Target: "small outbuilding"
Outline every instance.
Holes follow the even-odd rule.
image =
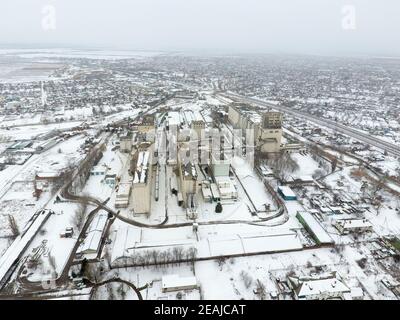
[[[278,192],[279,194],[284,200],[289,201],[293,201],[297,200],[297,196],[296,195],[292,190],[290,187],[286,186],[279,186],[278,188]]]
[[[167,275],[162,277],[162,291],[165,292],[188,290],[196,289],[198,288],[197,279],[194,277],[181,277],[178,275],[175,274],[171,275]]]

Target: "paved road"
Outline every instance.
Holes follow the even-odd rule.
[[[396,145],[362,132],[358,130],[348,127],[337,122],[332,120],[326,119],[322,119],[318,117],[308,114],[304,112],[279,105],[272,104],[261,100],[247,97],[231,93],[220,93],[219,95],[223,97],[232,99],[233,100],[256,104],[265,107],[269,107],[295,116],[300,117],[317,124],[329,128],[347,135],[360,141],[364,142],[382,150],[396,157],[400,157],[400,146]]]

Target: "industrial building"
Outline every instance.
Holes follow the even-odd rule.
[[[254,129],[254,137],[258,138],[260,133],[261,122],[261,118],[259,114],[255,111],[243,105],[239,106],[231,105],[228,110],[228,118],[230,122],[234,128],[243,130],[250,129]]]
[[[230,105],[228,109],[228,119],[234,128],[235,127],[239,127],[241,115],[241,113],[238,108],[232,105]]]
[[[262,178],[272,178],[274,177],[274,173],[271,168],[264,164],[260,164],[262,165],[258,165],[256,168],[259,174]]]
[[[211,203],[213,199],[211,190],[210,185],[211,184],[207,181],[203,181],[202,184],[201,189],[204,201],[207,202]]]
[[[300,212],[300,210],[296,215],[296,217],[303,226],[310,234],[316,242],[317,244],[322,245],[330,245],[334,244],[334,241],[322,226],[314,217],[311,213],[304,211]]]
[[[152,167],[152,149],[150,146],[148,149],[142,150],[138,150],[134,157],[133,162],[134,164],[132,169],[133,179],[131,198],[131,204],[134,213],[142,214],[146,214],[150,212],[151,200]]]
[[[115,174],[106,174],[104,180],[105,184],[113,188],[115,186],[117,178],[117,175]]]
[[[215,179],[218,190],[220,200],[235,200],[238,198],[238,194],[237,189],[235,183],[228,177],[230,176],[227,176],[223,177],[216,177]]]
[[[265,128],[281,128],[283,118],[282,113],[278,112],[273,112],[269,111],[269,112],[264,113],[262,119],[262,127]]]
[[[38,154],[47,150],[48,150],[54,146],[61,141],[57,138],[53,138],[46,141],[41,142],[35,145],[35,153]]]
[[[131,193],[131,186],[132,186],[131,182],[121,182],[118,187],[118,189],[115,200],[115,208],[127,208],[129,204],[129,201]]]
[[[162,290],[163,292],[167,292],[185,290],[189,290],[196,289],[198,288],[197,279],[194,277],[181,277],[178,275],[175,274],[171,275],[167,275],[162,277]]]
[[[267,112],[263,114],[262,121],[262,126],[261,133],[259,139],[259,143],[260,149],[262,153],[276,153],[281,150],[282,132],[282,124],[283,118],[282,113],[278,112]]]
[[[20,140],[15,142],[5,150],[10,151],[19,151],[24,149],[27,148],[31,147],[33,143],[33,141],[29,140]]]
[[[152,131],[155,130],[155,120],[154,116],[150,115],[146,115],[141,121],[133,126],[134,130],[138,131],[140,133],[147,133]]]
[[[186,210],[186,214],[188,219],[194,220],[197,219],[198,215],[198,208],[197,195],[192,193],[187,195],[187,199],[186,204],[187,202]]]
[[[190,125],[192,132],[195,132],[198,140],[201,140],[202,136],[202,134],[205,130],[206,125],[205,124],[204,120],[193,120]]]
[[[232,163],[232,157],[228,157],[225,152],[221,151],[221,152],[214,153],[214,151],[211,155],[211,169],[213,177],[229,176],[231,161]]]
[[[101,240],[105,231],[108,220],[108,213],[104,212],[101,212],[93,218],[93,220],[90,225],[85,238],[78,250],[76,253],[86,255],[97,254],[101,243]]]
[[[211,183],[210,185],[210,189],[212,197],[212,201],[220,201],[221,199],[221,195],[220,195],[218,187],[216,183]]]
[[[120,148],[121,152],[123,152],[127,153],[131,152],[133,143],[133,137],[132,132],[126,132],[120,136]]]
[[[181,121],[179,112],[173,111],[169,112],[166,120],[167,129],[168,131],[177,132],[181,124]]]
[[[256,141],[256,145],[262,153],[275,153],[280,152],[282,139],[282,127],[283,117],[282,113],[269,111],[264,113],[262,117],[256,112],[244,106],[238,107],[234,105],[230,105],[228,111],[228,119],[234,128],[246,129],[250,129],[254,130],[254,136]]]
[[[186,205],[187,205],[188,194],[196,194],[198,189],[198,175],[196,165],[190,162],[183,163],[180,155],[178,155],[178,165],[180,192],[181,193]]]
[[[107,168],[104,166],[95,166],[91,169],[90,174],[92,176],[105,176],[107,172]]]
[[[278,193],[284,200],[288,201],[292,201],[297,200],[297,196],[296,195],[292,190],[290,187],[286,186],[278,186]]]

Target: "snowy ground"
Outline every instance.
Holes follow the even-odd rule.
[[[79,160],[82,155],[76,151],[84,140],[84,136],[75,136],[38,155],[34,155],[23,165],[8,166],[5,170],[0,171],[0,235],[6,238],[0,238],[0,253],[3,253],[6,248],[10,245],[10,231],[8,215],[12,215],[21,230],[32,215],[45,206],[51,198],[52,194],[52,188],[51,184],[42,184],[43,192],[38,201],[33,195],[33,181],[34,175],[40,172],[57,172],[65,168],[69,162],[74,162]]]
[[[195,267],[196,275],[202,286],[202,290],[205,299],[231,299],[235,300],[242,299],[260,299],[254,292],[257,286],[257,280],[261,281],[265,286],[267,292],[276,292],[278,289],[273,280],[273,275],[281,270],[280,274],[285,275],[292,270],[304,270],[310,266],[316,267],[320,266],[329,271],[338,271],[345,280],[347,284],[357,287],[361,287],[360,280],[367,289],[366,295],[370,294],[374,298],[394,299],[393,294],[376,286],[375,280],[380,275],[376,275],[370,278],[359,267],[355,261],[361,257],[357,252],[357,248],[347,247],[343,253],[346,259],[347,263],[343,263],[340,255],[332,249],[326,249],[310,250],[299,252],[282,253],[250,257],[228,259],[222,262],[216,261],[212,261],[196,262]],[[213,281],[208,280],[211,273],[214,274]]]

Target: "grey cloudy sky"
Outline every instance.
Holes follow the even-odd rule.
[[[395,0],[0,0],[0,44],[27,44],[101,46],[146,50],[194,50],[243,52],[337,54],[367,54],[400,55],[400,0]],[[344,5],[354,5],[356,16],[355,29],[345,30],[342,26],[344,15],[342,11]],[[47,4],[55,7],[55,30],[44,30],[42,24],[46,14],[42,12]]]

